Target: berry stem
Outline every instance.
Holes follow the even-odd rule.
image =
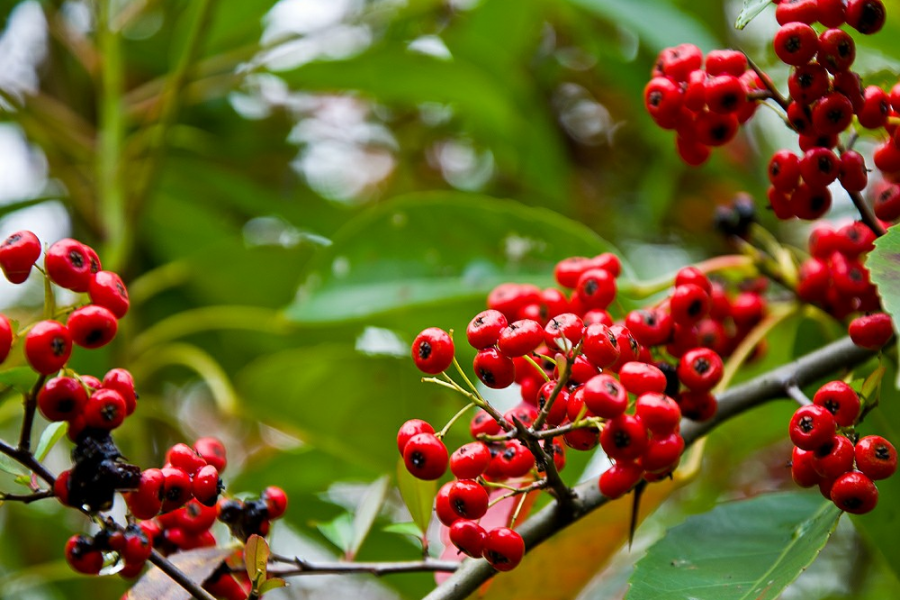
[[[862,196],[860,192],[848,192],[849,196],[860,214],[861,220],[872,230],[875,235],[879,237],[885,234],[886,232],[880,221],[879,221],[870,207]]]
[[[547,483],[558,500],[560,509],[571,515],[575,511],[574,494],[572,489],[568,487],[562,479],[556,467],[553,456],[543,450],[540,445],[540,441],[532,430],[527,429],[518,419],[513,418],[514,424],[518,433],[516,437],[525,444],[534,457],[538,468],[543,465]]]
[[[573,352],[571,357],[567,357],[566,361],[563,365],[559,365],[559,377],[556,385],[533,423],[532,430],[536,431],[540,430],[543,426],[548,414],[562,389],[567,385],[571,372],[571,368],[574,363],[574,357],[575,353]],[[551,380],[545,374],[547,381]]]
[[[541,479],[523,487],[517,488],[510,486],[502,486],[510,490],[510,492],[497,497],[491,500],[488,505],[490,507],[494,506],[507,499],[520,495],[526,495],[531,492],[543,489],[547,486],[547,479]]]
[[[154,549],[151,554],[148,560],[163,572],[197,600],[216,600],[213,596],[205,590],[197,583],[192,580],[183,572]]]
[[[790,382],[785,385],[784,390],[786,394],[800,405],[803,406],[812,404],[812,402],[806,395],[797,385],[795,382]]]
[[[42,479],[52,487],[55,482],[55,477],[28,451],[23,451],[13,447],[0,439],[0,453],[4,454],[14,460],[34,473]]]
[[[12,494],[8,494],[0,492],[0,502],[8,502],[17,501],[26,504],[46,498],[54,497],[54,494],[52,490],[48,489],[30,494],[20,495]]]
[[[458,411],[436,435],[437,438],[439,439],[443,438],[455,422],[460,418],[470,409],[476,406],[476,402],[470,402],[464,407]]]
[[[523,493],[521,496],[513,513],[511,516],[509,524],[509,528],[514,528],[516,522],[527,498],[527,493]]]
[[[399,573],[424,572],[453,572],[459,568],[461,562],[429,559],[417,561],[377,562],[312,562],[298,557],[290,558],[272,554],[269,561],[278,564],[286,564],[294,567],[290,569],[269,569],[267,574],[271,577],[288,577],[305,575],[365,573],[377,576]],[[243,567],[234,567],[231,571],[236,573],[245,572]]]
[[[774,329],[782,322],[799,311],[800,305],[793,303],[771,305],[769,315],[762,320],[757,326],[752,329],[733,352],[731,357],[725,362],[722,378],[714,392],[718,393],[726,389],[740,368],[747,360],[757,345]]]
[[[31,391],[23,395],[24,412],[24,416],[19,439],[18,450],[25,454],[30,454],[31,438],[35,414],[37,406],[37,394],[43,386],[47,377],[46,375],[40,375],[37,380]]]
[[[723,271],[750,272],[754,271],[753,259],[743,255],[733,254],[712,258],[693,265],[707,275],[713,273]],[[624,281],[619,284],[619,292],[633,299],[644,299],[666,290],[674,285],[675,273],[661,278],[645,282],[630,282]]]
[[[551,381],[551,379],[544,370],[530,355],[526,354],[523,357],[526,361],[532,365],[537,373],[541,375],[545,382]]]
[[[787,110],[789,102],[776,88],[766,73],[762,71],[756,63],[745,53],[744,54],[750,67],[758,76],[769,93],[771,98],[784,110]]]

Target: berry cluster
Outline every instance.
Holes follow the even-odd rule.
[[[216,507],[218,520],[228,525],[233,536],[245,542],[252,535],[266,536],[270,528],[270,521],[281,517],[286,511],[288,500],[286,493],[280,488],[275,486],[269,486],[264,490],[259,499],[255,500],[242,501],[237,499],[222,499]]]
[[[502,283],[487,296],[487,309],[473,317],[466,330],[467,342],[478,351],[472,365],[479,382],[490,388],[519,387],[522,403],[501,414],[473,389],[467,393],[444,373],[454,362],[454,344],[450,334],[438,328],[426,328],[414,340],[411,354],[418,368],[465,393],[479,409],[469,424],[473,440],[450,454],[432,424],[414,418],[402,424],[396,440],[408,471],[420,479],[439,480],[449,467],[455,478],[439,489],[434,510],[459,551],[470,556],[484,556],[498,571],[514,568],[525,550],[520,537],[507,527],[486,532],[477,522],[493,503],[489,490],[498,487],[522,491],[546,484],[548,470],[562,471],[567,448],[585,451],[600,445],[614,464],[597,481],[602,493],[611,498],[623,496],[642,480],[656,481],[672,474],[685,447],[679,431],[682,416],[702,421],[713,417],[717,403],[711,391],[723,378],[722,354],[727,355],[765,315],[766,305],[759,288],[743,292],[731,299],[721,284],[712,282],[700,269],[689,267],[678,272],[669,297],[646,309],[632,311],[617,323],[608,310],[616,299],[620,262],[616,256],[607,252],[593,258],[573,257],[559,262],[553,271],[559,288],[542,289],[526,284]]]
[[[143,528],[136,525],[130,525],[122,530],[113,530],[103,529],[92,537],[82,534],[74,535],[67,541],[65,549],[66,560],[73,570],[83,574],[94,575],[98,574],[106,561],[106,554],[114,554],[111,562],[121,562],[124,566],[119,572],[121,576],[128,578],[136,577],[143,569],[145,563],[152,553],[153,544]]]
[[[109,343],[117,333],[119,319],[125,316],[129,307],[127,290],[120,277],[114,272],[102,270],[99,258],[93,248],[76,240],[66,238],[53,244],[45,252],[42,272],[53,283],[63,288],[80,293],[87,293],[90,301],[68,313],[65,324],[53,319],[39,321],[17,335],[25,335],[24,348],[25,358],[32,368],[43,376],[59,372],[69,360],[73,344],[86,348],[99,348]],[[11,283],[22,283],[27,279],[41,254],[41,245],[37,237],[30,231],[19,231],[6,238],[0,245],[0,268]],[[0,358],[6,358],[16,337],[7,318],[3,316],[0,320]]]
[[[664,49],[658,56],[652,72],[652,78],[643,91],[645,107],[658,126],[676,131],[676,148],[683,161],[694,166],[704,163],[710,155],[710,149],[727,143],[734,138],[740,125],[752,117],[759,102],[749,94],[764,87],[756,72],[749,68],[746,56],[741,52],[730,50],[713,50],[704,59],[701,49],[692,44],[682,44],[676,47]]]
[[[792,477],[797,484],[803,487],[819,486],[820,492],[842,510],[857,514],[867,513],[877,505],[878,491],[873,481],[890,477],[897,469],[897,453],[893,445],[881,436],[873,435],[858,439],[855,428],[860,417],[861,401],[854,390],[843,381],[832,381],[822,386],[816,393],[811,404],[801,406],[792,417],[789,430],[790,437],[795,446],[791,464]]]

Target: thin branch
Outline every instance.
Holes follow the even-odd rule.
[[[42,464],[28,451],[23,451],[13,447],[0,439],[0,453],[5,454],[34,473],[46,482],[52,487],[55,482],[55,478],[49,470]]]
[[[39,500],[55,496],[52,490],[48,489],[33,493],[24,495],[8,494],[0,492],[0,502],[8,502],[17,501],[26,504]]]
[[[877,218],[869,205],[865,201],[860,192],[847,192],[860,214],[862,221],[879,237],[885,234],[885,230],[881,223]]]
[[[768,75],[761,70],[750,57],[745,54],[747,58],[748,64],[751,68],[758,76],[770,94],[772,99],[775,100],[782,109],[787,110],[787,108],[790,103],[778,90],[774,85]]]
[[[274,554],[270,556],[270,562],[290,565],[294,567],[289,569],[270,569],[266,572],[272,577],[286,577],[307,575],[364,573],[379,576],[398,573],[423,572],[453,572],[459,568],[460,562],[454,561],[427,559],[418,561],[382,562],[313,562],[296,557],[292,558],[280,556]],[[238,573],[244,569],[236,569]]]
[[[24,416],[20,434],[20,438],[18,448],[19,452],[30,454],[30,447],[32,428],[37,406],[37,397],[38,393],[43,386],[47,376],[42,374],[38,379],[29,393],[25,394],[23,399],[24,403]]]
[[[793,382],[792,382],[785,386],[785,391],[788,396],[802,406],[809,405],[813,403],[800,388]]]
[[[805,385],[831,373],[860,363],[873,356],[873,352],[855,346],[849,338],[844,338],[794,361],[726,391],[718,396],[718,411],[712,419],[702,424],[683,420],[681,431],[687,447],[706,435],[717,426],[746,410],[785,396],[785,389],[792,381],[798,385]],[[524,522],[517,530],[522,536],[529,551],[565,527],[603,505],[609,500],[599,492],[595,479],[580,484],[574,489],[579,501],[579,512],[574,514],[561,510],[559,502],[553,502]],[[458,570],[427,596],[425,600],[460,600],[476,592],[481,585],[496,573],[484,559],[471,559],[463,562]]]
[[[197,600],[216,600],[215,597],[201,587],[201,585],[191,579],[173,564],[164,557],[158,551],[153,550],[148,560],[189,593]]]

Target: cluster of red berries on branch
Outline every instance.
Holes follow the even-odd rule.
[[[841,381],[831,381],[818,388],[811,403],[798,408],[791,420],[789,430],[790,437],[795,446],[791,463],[792,478],[801,487],[818,486],[822,494],[843,511],[858,514],[867,513],[876,507],[879,492],[873,481],[889,478],[897,469],[897,452],[893,445],[882,436],[872,435],[860,439],[855,429],[864,414],[859,397],[850,385]]]
[[[613,464],[597,481],[601,492],[611,499],[625,495],[641,481],[657,481],[669,476],[678,464],[685,445],[679,431],[682,417],[707,421],[717,412],[713,390],[724,377],[723,355],[727,357],[767,313],[760,285],[730,297],[723,283],[715,282],[695,266],[678,271],[669,295],[650,307],[625,313],[617,323],[608,309],[615,303],[621,266],[616,255],[605,253],[592,258],[574,257],[561,260],[553,270],[558,287],[543,289],[527,284],[502,283],[487,296],[487,310],[475,315],[466,329],[467,342],[477,350],[472,369],[483,386],[497,389],[518,385],[522,402],[502,414],[482,396],[460,368],[467,390],[445,372],[455,363],[451,334],[436,327],[423,330],[412,344],[412,357],[419,370],[435,377],[425,379],[452,388],[469,398],[477,411],[469,425],[473,439],[450,454],[432,424],[416,419],[405,422],[398,431],[397,446],[411,475],[424,479],[439,480],[449,467],[455,479],[441,486],[434,505],[439,521],[449,529],[449,539],[464,555],[485,557],[497,570],[508,570],[517,565],[524,551],[520,536],[507,527],[486,531],[478,522],[495,502],[516,495],[547,488],[560,498],[568,492],[557,475],[565,466],[566,448],[584,451],[600,446]],[[492,500],[490,491],[512,490]]]

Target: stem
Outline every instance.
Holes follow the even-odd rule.
[[[643,299],[666,290],[674,284],[675,275],[671,274],[651,281],[630,283],[623,281],[618,290],[623,294],[634,299]],[[729,270],[752,270],[754,266],[752,258],[741,255],[726,255],[709,259],[693,265],[705,274]]]
[[[0,439],[0,453],[5,454],[34,473],[46,482],[52,487],[55,482],[55,477],[28,451],[18,450]]]
[[[46,380],[47,376],[42,374],[38,379],[30,392],[24,395],[24,416],[20,434],[20,438],[18,446],[18,451],[30,455],[31,437],[36,409],[36,401],[37,395]]]
[[[538,490],[546,488],[547,484],[547,479],[541,479],[527,486],[519,488],[515,488],[511,486],[502,486],[511,490],[510,492],[497,497],[490,501],[488,506],[491,507],[503,501],[521,494],[526,494]]]
[[[460,418],[470,409],[476,406],[476,402],[471,402],[458,411],[448,422],[436,436],[439,439],[446,435],[447,432],[454,423]]]
[[[847,192],[861,216],[861,220],[879,237],[885,234],[885,229],[877,218],[869,205],[865,201],[860,192]]]
[[[50,489],[44,490],[31,494],[22,495],[8,494],[0,492],[0,502],[15,501],[21,502],[27,504],[41,499],[53,497],[55,493]]]
[[[571,357],[567,357],[565,365],[559,368],[559,378],[556,385],[552,391],[550,396],[541,408],[537,417],[532,426],[532,431],[539,431],[543,426],[548,414],[561,391],[567,384],[571,373],[571,369],[575,361],[574,357],[575,353]],[[548,376],[547,381],[550,380]]]
[[[795,383],[791,382],[785,386],[785,393],[792,399],[796,401],[799,405],[803,406],[812,404],[812,402],[800,388]]]
[[[774,85],[766,73],[761,70],[749,56],[745,54],[748,64],[759,77],[770,94],[772,99],[784,110],[787,110],[787,108],[790,103],[781,94]]]
[[[528,354],[527,354],[522,357],[534,367],[537,373],[541,375],[545,382],[547,382],[551,380],[550,376],[546,373],[542,367]]]
[[[123,73],[120,38],[117,32],[112,29],[110,13],[114,0],[99,0],[97,20],[98,42],[101,60],[101,78],[102,86],[99,101],[99,136],[97,166],[97,195],[105,245],[102,253],[107,270],[119,271],[124,261],[124,251],[128,236],[125,209],[126,200],[121,180],[120,165],[124,135],[124,114],[122,109]]]
[[[790,382],[805,385],[838,370],[858,364],[873,356],[873,352],[855,346],[849,338],[843,338],[803,357],[726,391],[718,396],[718,410],[713,418],[703,424],[683,420],[681,429],[687,448],[719,425],[741,413],[771,400],[784,397],[785,386]],[[567,526],[608,502],[600,493],[594,479],[575,486],[574,491],[579,501],[577,514],[568,514],[560,510],[558,500],[550,504],[524,522],[518,530],[529,550]],[[458,570],[427,596],[425,600],[462,600],[478,590],[481,585],[496,573],[484,559],[464,561]]]
[[[267,574],[271,577],[287,577],[305,575],[332,574],[365,573],[377,576],[398,573],[423,572],[452,572],[457,570],[461,563],[454,561],[427,559],[418,561],[380,562],[312,562],[298,557],[292,558],[278,556],[273,554],[269,557],[271,562],[293,565],[294,569],[269,569]],[[235,572],[242,572],[244,569],[235,569]]]
[[[197,600],[216,600],[212,595],[195,582],[157,551],[153,550],[148,560],[189,593]]]

